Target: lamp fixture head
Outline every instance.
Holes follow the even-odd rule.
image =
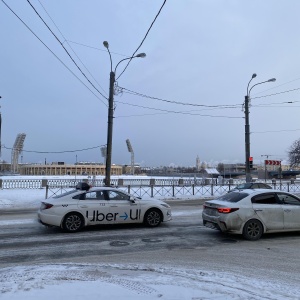
[[[135,56],[138,57],[142,58],[146,57],[146,54],[144,53],[140,53]]]
[[[275,82],[276,80],[276,78],[272,78],[267,81],[269,82]]]
[[[257,75],[258,74],[254,73],[253,72],[252,79],[256,77]]]
[[[104,47],[108,49],[109,47],[109,45],[107,41],[104,41],[103,43]]]

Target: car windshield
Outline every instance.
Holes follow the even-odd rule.
[[[80,190],[74,189],[76,190],[73,190],[63,193],[59,195],[57,195],[51,198],[56,198],[54,199],[60,198],[65,196],[70,195],[79,191]]]
[[[217,200],[229,202],[237,202],[248,196],[248,194],[247,193],[239,192],[231,192],[233,193],[228,193],[221,196],[215,199]]]

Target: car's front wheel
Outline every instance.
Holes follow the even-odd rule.
[[[145,213],[144,220],[145,225],[149,227],[154,227],[159,226],[162,221],[162,216],[161,212],[156,209],[150,209]]]
[[[243,235],[245,239],[253,241],[257,240],[262,236],[263,232],[263,227],[260,221],[259,221],[255,219],[250,219],[252,220],[247,221],[243,229]]]
[[[62,226],[65,231],[70,232],[76,232],[80,230],[84,225],[84,221],[82,216],[80,214],[76,213],[68,213],[70,214],[66,215],[63,221]]]

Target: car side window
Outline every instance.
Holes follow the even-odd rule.
[[[105,198],[105,195],[103,191],[94,191],[92,192],[87,192],[86,194],[86,198],[84,199],[93,200],[105,200],[106,196]]]
[[[276,197],[274,193],[270,193],[266,194],[263,194],[257,195],[253,197],[252,196],[251,202],[254,204],[278,204]]]
[[[82,194],[77,195],[72,198],[73,199],[85,200],[86,198],[86,193],[82,193]]]
[[[108,191],[109,195],[109,199],[112,200],[130,200],[130,196],[126,194],[116,191]]]
[[[279,199],[283,204],[292,205],[300,205],[300,200],[297,198],[287,194],[281,193],[279,193],[277,194]]]
[[[259,188],[259,184],[255,183],[257,184],[253,184],[252,188],[255,189]]]

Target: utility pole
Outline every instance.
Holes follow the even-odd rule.
[[[250,93],[253,88],[258,85],[269,82],[274,82],[277,80],[274,78],[272,78],[266,81],[260,82],[255,84],[249,89],[250,82],[258,75],[255,72],[248,83],[247,88],[247,94],[245,97],[245,103],[244,101],[245,109],[245,161],[246,181],[247,183],[252,181],[250,170],[250,134],[249,113],[249,109]]]
[[[114,98],[114,90],[115,76],[115,72],[111,71],[110,74],[109,98],[108,116],[108,120],[107,141],[107,145],[106,166],[105,186],[110,186],[111,167],[112,153],[112,138],[113,128],[113,124],[114,104],[113,106]]]
[[[142,58],[146,57],[146,53],[140,53],[131,57],[129,57],[125,58],[118,62],[113,73],[112,59],[111,54],[109,50],[109,45],[107,41],[104,41],[103,44],[105,48],[107,48],[110,58],[111,71],[110,74],[109,95],[108,102],[109,100],[108,111],[108,120],[107,141],[107,150],[106,161],[105,182],[105,186],[110,186],[111,172],[112,150],[112,141],[113,125],[114,103],[114,92],[115,76],[118,65],[122,62],[126,60],[131,60],[134,58],[138,57]]]
[[[245,166],[246,178],[246,182],[251,182],[250,165],[250,160],[249,162],[250,154],[250,134],[249,115],[249,95],[245,96]]]

